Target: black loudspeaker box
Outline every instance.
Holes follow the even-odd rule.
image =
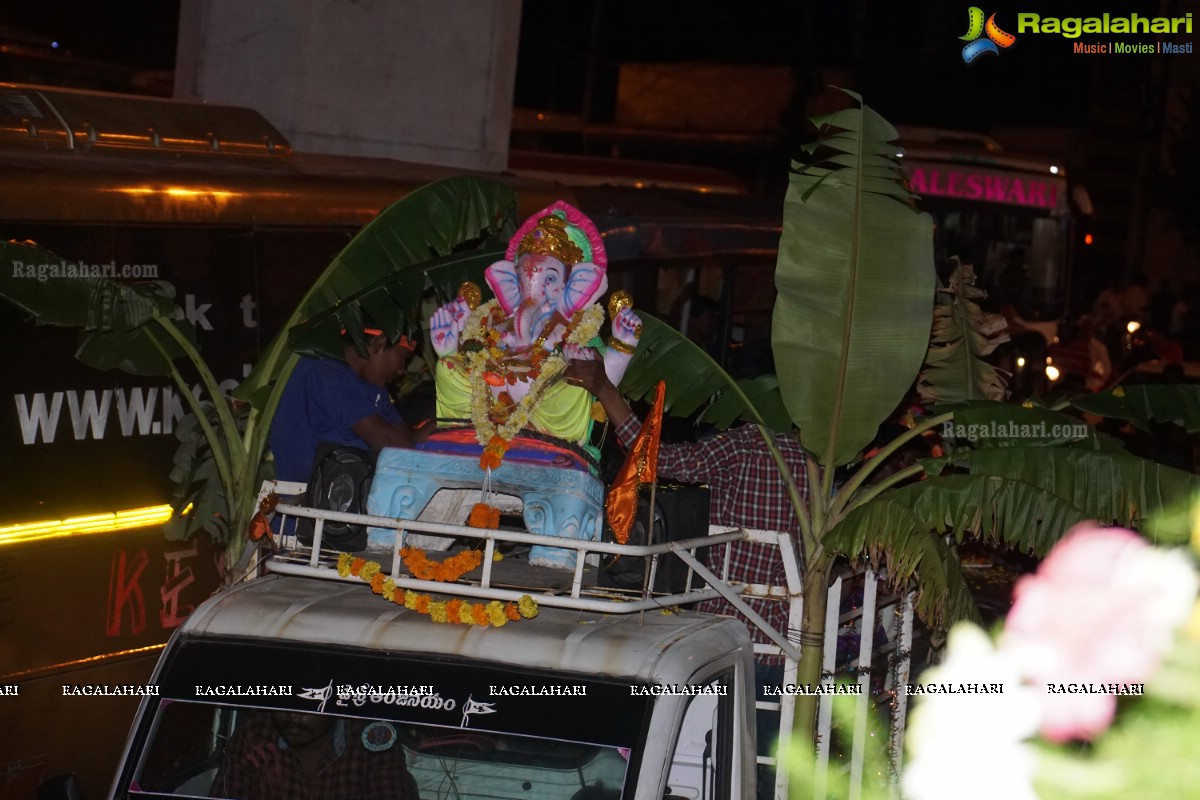
[[[375,465],[375,455],[359,448],[323,443],[318,446],[304,504],[311,508],[355,513],[366,513],[366,498],[369,493]],[[349,551],[365,550],[367,542],[367,531],[365,526],[336,521],[326,520],[322,532],[322,548]],[[296,534],[303,545],[311,546],[314,538],[314,523],[310,518],[298,518]]]
[[[707,536],[709,521],[709,490],[707,486],[660,484],[655,491],[654,544]],[[647,566],[645,558],[603,555],[598,580],[599,586],[626,589],[636,589],[642,587]],[[673,555],[659,556],[653,592],[681,593],[686,587],[688,569],[682,560]],[[627,543],[637,545],[646,544],[646,530],[649,519],[650,489],[646,486],[639,492],[638,511]],[[606,522],[603,535],[604,541],[615,541],[611,529]],[[693,573],[692,589],[707,585]],[[697,553],[703,561],[703,550]]]

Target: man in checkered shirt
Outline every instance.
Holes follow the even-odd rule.
[[[696,443],[660,443],[657,474],[680,482],[708,484],[710,491],[710,520],[711,524],[789,532],[800,554],[801,541],[798,519],[777,466],[756,425],[743,425]],[[631,447],[642,425],[604,372],[602,361],[575,353],[564,374],[568,381],[588,389],[601,403],[623,447]],[[733,543],[728,577],[738,582],[787,586],[778,548],[754,542]],[[796,435],[790,433],[776,436],[774,440],[790,471],[802,500],[808,501],[806,455]],[[749,597],[744,600],[777,631],[788,634],[788,602]],[[758,697],[764,700],[763,687],[782,684],[782,654],[755,654]],[[697,610],[739,618],[747,625],[755,643],[772,644],[770,638],[722,597],[697,604]],[[766,743],[774,741],[778,731],[778,713],[758,713],[759,753],[769,752]],[[723,555],[718,548],[708,548],[709,567],[719,574]],[[773,783],[773,774],[760,775],[760,785]]]
[[[798,554],[801,543],[798,519],[777,466],[756,425],[742,425],[696,443],[662,443],[659,448],[658,475],[684,483],[706,484],[710,490],[710,520],[711,524],[789,532],[796,544]],[[579,358],[572,360],[564,374],[567,380],[588,389],[601,402],[623,447],[630,448],[641,429],[641,423],[603,371],[602,364]],[[751,542],[737,542],[731,547],[730,578],[739,582],[786,586],[786,579],[777,547]],[[806,455],[795,434],[776,435],[775,442],[795,480],[800,497],[808,503]],[[788,633],[788,603],[751,597],[745,601],[777,631]],[[699,603],[698,610],[737,617],[749,627],[755,643],[772,644],[770,638],[722,598]],[[759,664],[782,665],[783,656],[776,654],[756,655]],[[709,549],[710,567],[719,572],[723,555]]]

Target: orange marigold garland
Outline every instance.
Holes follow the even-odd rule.
[[[482,562],[482,554],[478,551],[465,551],[440,562],[435,562],[428,559],[421,549],[404,547],[400,552],[401,558],[413,576],[419,579],[446,582],[455,581],[463,575],[478,567]]]
[[[503,603],[495,600],[485,603],[473,603],[457,598],[435,602],[429,595],[401,589],[392,578],[385,575],[380,564],[344,552],[338,556],[337,571],[341,577],[356,577],[369,584],[373,592],[396,604],[430,617],[433,622],[452,624],[472,624],[484,627],[501,627],[511,621],[534,618],[540,613],[536,601],[528,595],[522,596],[517,603]],[[478,551],[466,551],[440,564],[428,561],[421,550],[405,548],[400,552],[413,574],[422,579],[431,579],[418,573],[418,568],[429,575],[426,564],[441,575],[441,567],[451,566],[444,574],[459,573],[451,578],[431,578],[435,580],[452,580],[478,566],[483,558]]]
[[[468,520],[468,526],[475,528],[498,529],[501,515],[499,509],[484,503],[475,503],[472,508]]]
[[[482,451],[480,459],[480,465],[482,469],[495,469],[499,467],[508,448],[510,443],[497,434],[492,436]]]

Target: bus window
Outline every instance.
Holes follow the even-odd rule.
[[[953,257],[973,266],[994,307],[1013,302],[1028,317],[1061,314],[1071,279],[1069,236],[1072,216],[1092,213],[1086,191],[1077,184],[1069,189],[1064,169],[1047,158],[1007,154],[994,139],[961,132],[916,128],[901,130],[902,162],[912,190],[918,195],[917,208],[932,215],[935,225],[935,257],[943,281],[948,277],[942,269]]]

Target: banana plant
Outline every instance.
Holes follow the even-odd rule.
[[[960,264],[955,257],[947,286],[937,288],[932,334],[924,366],[918,378],[917,389],[923,403],[930,405],[941,405],[979,399],[1003,400],[1006,392],[1006,374],[985,359],[1000,345],[1009,341],[1006,320],[1002,315],[983,311],[975,301],[986,297],[986,293],[975,285],[976,276],[972,265]]]
[[[802,639],[815,642],[823,632],[829,577],[835,554],[823,541],[840,520],[846,503],[869,473],[861,470],[846,486],[834,488],[835,469],[856,460],[909,391],[928,347],[935,283],[931,217],[916,210],[896,158],[898,133],[888,122],[851,93],[855,106],[813,120],[823,135],[807,148],[808,163],[794,164],[784,204],[784,223],[776,271],[777,299],[772,322],[772,341],[784,403],[808,454],[808,507],[800,510],[803,596]],[[797,682],[815,684],[820,681],[821,648],[803,649]],[[815,700],[797,704],[796,728],[811,737],[816,708]]]
[[[854,95],[855,107],[814,120],[824,135],[809,147],[810,163],[794,164],[784,206],[784,219],[776,272],[777,299],[773,317],[772,343],[778,368],[778,394],[761,390],[753,399],[703,356],[683,344],[640,346],[621,389],[638,398],[650,389],[642,374],[666,375],[668,389],[665,407],[669,413],[690,413],[696,403],[672,403],[718,383],[723,387],[712,407],[723,411],[722,419],[740,418],[757,424],[779,468],[801,528],[804,641],[819,641],[823,632],[829,575],[837,551],[825,545],[826,535],[854,508],[845,501],[860,494],[861,482],[895,450],[888,448],[862,467],[845,489],[834,492],[835,469],[858,460],[878,429],[910,390],[928,348],[935,287],[931,218],[916,211],[896,160],[895,129]],[[953,592],[955,612],[966,608],[965,585],[944,545],[927,535],[905,537],[898,526],[891,526],[896,535],[875,537],[871,544],[884,546],[900,579],[918,574],[927,588],[925,612],[944,611]],[[809,457],[807,475],[791,475],[770,434],[796,428]],[[804,647],[797,681],[815,684],[820,680],[821,648]],[[812,737],[816,703],[797,703],[796,730],[803,737]]]
[[[392,338],[416,331],[421,296],[429,290],[446,297],[449,283],[464,275],[477,274],[503,253],[503,244],[515,228],[516,194],[500,182],[462,177],[432,183],[393,203],[363,228],[316,280],[232,397],[223,395],[174,304],[174,288],[165,283],[127,285],[109,279],[64,277],[48,283],[18,279],[12,262],[65,264],[62,259],[29,243],[0,244],[0,294],[42,323],[81,328],[77,357],[95,368],[171,376],[191,412],[179,429],[180,442],[171,476],[176,485],[172,499],[173,515],[164,527],[168,538],[186,538],[203,529],[226,547],[227,579],[236,579],[249,554],[247,533],[260,480],[271,473],[266,446],[270,423],[289,375],[301,352],[341,356],[340,332],[345,327],[360,349],[366,347],[361,334],[364,317]],[[188,390],[185,371],[198,373],[208,398],[201,402]]]
[[[978,617],[952,545],[969,537],[1043,555],[1074,523],[1089,518],[1136,527],[1176,497],[1188,497],[1200,482],[1194,476],[1128,455],[1117,443],[1062,411],[993,401],[1004,378],[981,360],[1002,335],[973,301],[978,297],[968,274],[961,270],[935,300],[931,218],[917,211],[896,159],[896,131],[852,93],[856,107],[814,120],[823,134],[809,149],[811,162],[793,165],[776,270],[777,297],[772,338],[779,380],[735,383],[683,336],[658,324],[649,327],[620,388],[630,397],[648,400],[655,379],[667,378],[666,412],[686,416],[701,407],[712,421],[757,423],[778,466],[797,515],[802,538],[803,642],[823,642],[828,580],[836,557],[872,559],[897,586],[915,582],[918,614],[934,626]],[[1118,398],[1080,401],[1098,414],[1110,411],[1132,417],[1200,422],[1187,398],[1164,393],[1155,404],[1131,393],[1121,405]],[[862,454],[920,378],[934,400],[944,404],[867,458]],[[879,478],[879,470],[903,448],[928,433],[944,433],[948,452]],[[794,430],[809,455],[806,475],[790,475],[771,434]],[[820,682],[821,647],[802,648],[798,683]],[[799,697],[796,710],[796,736],[813,736],[816,699]],[[985,431],[991,435],[972,441],[971,431]]]

